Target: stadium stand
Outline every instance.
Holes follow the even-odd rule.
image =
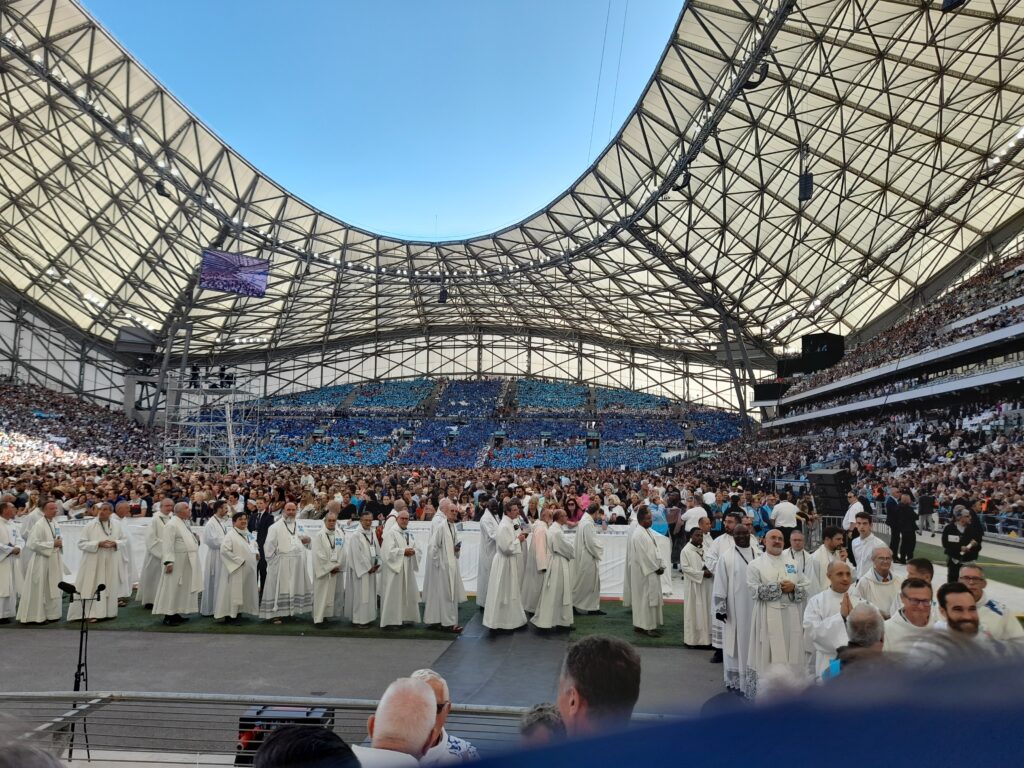
[[[670,409],[672,402],[669,398],[630,390],[595,387],[594,392],[595,407],[599,413],[614,412],[629,414],[647,414]]]
[[[520,413],[531,414],[545,413],[554,415],[583,412],[588,402],[589,391],[586,386],[567,383],[528,379],[520,380],[517,385],[518,408]]]
[[[373,382],[360,385],[351,407],[352,413],[391,412],[409,412],[415,410],[434,388],[435,383],[428,379],[420,379]]]
[[[494,412],[498,404],[498,397],[502,390],[503,384],[502,380],[493,379],[489,380],[450,380],[440,396],[435,415],[439,417],[453,417],[476,418],[488,417]]]

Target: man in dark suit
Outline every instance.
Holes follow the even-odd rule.
[[[267,565],[264,547],[270,526],[274,523],[274,515],[267,510],[267,504],[265,499],[261,498],[255,501],[256,511],[249,515],[248,530],[256,534],[258,553],[257,573],[258,577],[259,593],[261,601],[267,573]]]

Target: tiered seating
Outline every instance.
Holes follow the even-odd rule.
[[[369,437],[388,438],[398,429],[407,429],[411,426],[407,419],[363,417],[351,416],[346,418],[342,418],[329,422],[324,433],[330,436],[358,437],[364,431]]]
[[[542,413],[561,414],[582,412],[586,406],[589,394],[587,386],[566,383],[531,380],[519,380],[517,387],[519,413]]]
[[[376,382],[361,385],[350,407],[353,412],[406,412],[414,410],[431,392],[435,386],[433,380],[422,379]]]
[[[661,455],[666,449],[662,446],[644,446],[624,444],[606,444],[602,442],[599,454],[598,463],[599,468],[606,469],[617,469],[624,464],[628,470],[648,470],[662,465]]]
[[[632,440],[640,433],[645,434],[647,438],[662,441],[668,444],[676,443],[681,444],[685,442],[686,435],[684,428],[680,422],[664,418],[620,418],[605,418],[600,425],[599,430],[603,442]]]
[[[399,460],[401,464],[450,468],[472,467],[496,429],[495,422],[488,420],[475,420],[463,425],[458,425],[440,420],[427,420],[417,429],[414,440]],[[453,427],[457,431],[452,435]]]
[[[539,466],[571,469],[584,467],[586,460],[586,449],[583,445],[539,447],[521,447],[507,445],[494,450],[488,464],[493,467],[523,469]]]
[[[705,410],[692,409],[687,413],[686,418],[691,422],[695,439],[699,442],[720,443],[734,439],[742,433],[742,424],[739,414],[709,409]]]
[[[311,408],[335,408],[341,405],[357,385],[350,383],[340,385],[277,396],[265,399],[264,404],[273,408],[296,408],[300,409]]]
[[[506,436],[511,440],[520,441],[539,440],[544,437],[557,441],[580,439],[586,437],[587,429],[582,422],[567,420],[543,419],[535,418],[531,419],[523,419],[508,423],[505,427]]]
[[[383,441],[359,441],[340,439],[317,440],[307,447],[294,441],[275,441],[261,447],[256,451],[255,463],[277,463],[304,464],[314,466],[380,466],[386,462],[393,447],[390,443]]]
[[[453,416],[472,418],[491,416],[497,405],[497,399],[504,383],[499,380],[454,380],[449,382],[440,396],[436,413],[438,417]]]
[[[628,390],[594,387],[596,408],[598,412],[645,413],[669,410],[672,401],[665,397]]]
[[[271,435],[276,434],[282,437],[301,437],[309,435],[321,426],[321,422],[317,419],[285,418],[273,418],[265,421],[260,425],[261,433],[265,435]]]

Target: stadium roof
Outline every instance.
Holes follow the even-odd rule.
[[[1020,2],[970,0],[953,13],[916,0],[812,1],[691,0],[684,8],[652,80],[614,141],[563,195],[518,224],[488,236],[442,243],[402,241],[362,231],[312,207],[262,175],[191,114],[72,0],[16,0],[0,5],[0,258],[8,288],[97,340],[110,341],[120,326],[137,320],[165,334],[181,315],[193,321],[192,353],[266,357],[384,337],[401,338],[456,331],[567,337],[713,363],[724,331],[763,353],[816,329],[849,333],[900,314],[932,280],[947,279],[969,267],[993,231],[1019,228],[1024,202],[1017,138],[1024,123],[1024,61]],[[195,290],[200,251],[220,238],[226,250],[271,259],[270,285],[262,300]],[[798,177],[813,173],[813,198],[798,201]],[[449,301],[437,303],[442,277]]]

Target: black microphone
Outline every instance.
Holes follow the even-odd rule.
[[[96,594],[97,596],[101,593],[106,589],[106,585],[104,584],[99,584],[96,589]]]
[[[66,582],[62,581],[58,583],[58,588],[65,593],[69,595],[73,595],[77,594],[77,590],[75,586]]]

